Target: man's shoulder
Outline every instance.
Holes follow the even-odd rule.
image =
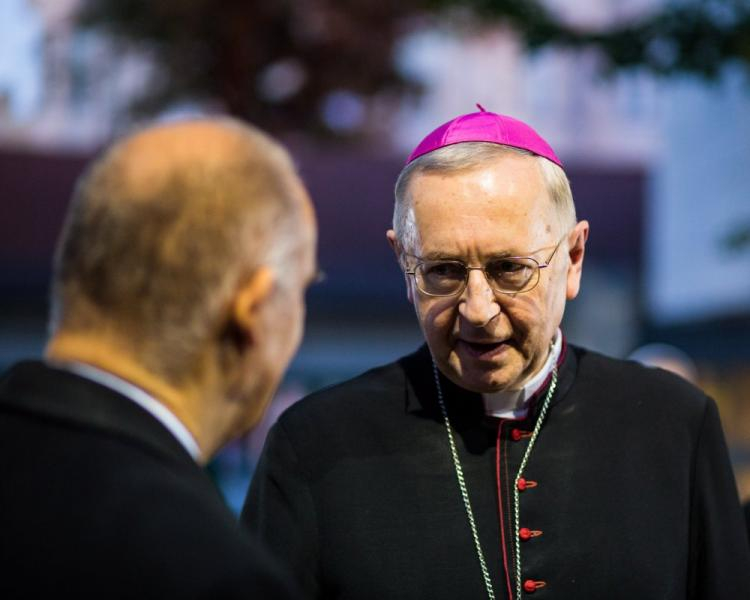
[[[337,402],[343,399],[349,400],[362,394],[369,395],[392,391],[403,387],[405,381],[403,364],[401,359],[386,364],[374,367],[360,374],[348,379],[325,387],[308,395],[302,402],[309,404],[321,402]]]
[[[18,463],[0,498],[5,510],[0,520],[11,555],[0,552],[6,564],[13,565],[14,576],[0,583],[0,592],[23,588],[43,596],[62,583],[82,596],[131,597],[147,596],[180,597],[243,597],[250,589],[258,593],[282,588],[283,576],[276,577],[273,563],[259,547],[238,530],[235,519],[207,474],[197,464],[159,453],[128,438],[33,415],[9,413],[0,420],[0,430],[5,434],[12,425],[18,432],[3,442],[3,449],[11,452],[2,465],[14,458]],[[47,580],[29,584],[27,564],[46,573]],[[42,434],[55,444],[55,462],[49,463],[48,446],[38,447]],[[77,570],[83,564],[97,576],[79,574]],[[47,554],[39,555],[39,540],[43,539]],[[56,489],[55,500],[50,503],[47,492]],[[71,537],[71,533],[84,531],[85,535]]]
[[[406,373],[425,361],[425,346],[415,352],[383,365],[375,367],[347,380],[326,387],[310,394],[293,405],[280,417],[280,422],[287,425],[323,418],[327,421],[332,421],[332,417],[345,417],[352,414],[362,418],[368,414],[378,414],[390,407],[403,409],[408,386]]]
[[[678,375],[660,368],[646,366],[635,361],[615,358],[580,347],[570,346],[577,359],[577,371],[575,385],[579,393],[595,394],[598,398],[605,399],[609,398],[616,402],[627,402],[645,403],[653,407],[657,404],[666,411],[675,411],[692,413],[702,415],[711,401],[702,390]]]
[[[320,410],[343,409],[368,402],[371,398],[386,395],[392,395],[395,391],[403,389],[405,384],[405,377],[403,368],[399,360],[372,368],[352,378],[327,386],[308,395],[295,404],[286,411],[285,416],[307,415]]]

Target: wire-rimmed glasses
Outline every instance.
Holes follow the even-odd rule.
[[[564,235],[557,244],[546,262],[542,263],[530,256],[514,256],[493,258],[480,267],[468,267],[463,261],[450,259],[426,260],[414,255],[409,255],[418,260],[412,269],[406,269],[404,273],[415,276],[417,288],[427,296],[451,296],[461,294],[466,287],[470,271],[479,270],[483,272],[491,288],[498,293],[515,294],[531,291],[539,283],[541,269],[548,267],[565,237]]]

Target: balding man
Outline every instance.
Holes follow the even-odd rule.
[[[491,599],[661,600],[750,598],[750,553],[716,406],[702,392],[671,373],[605,357],[567,344],[560,328],[565,305],[579,290],[589,223],[577,220],[568,180],[554,151],[531,127],[514,119],[482,110],[452,119],[427,136],[411,155],[397,182],[393,229],[386,234],[397,256],[426,344],[413,354],[311,396],[288,410],[271,430],[243,512],[246,523],[288,561],[311,598],[356,600]]]
[[[305,289],[315,272],[314,252],[316,232],[311,204],[286,152],[265,134],[233,120],[210,119],[156,126],[118,142],[90,167],[77,186],[57,251],[53,278],[51,335],[43,362],[21,362],[3,376],[0,389],[0,597],[193,598],[290,598],[293,592],[273,561],[240,530],[202,467],[224,443],[257,423],[301,338]]]

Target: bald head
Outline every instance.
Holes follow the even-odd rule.
[[[90,167],[78,183],[56,255],[53,294],[53,332],[108,331],[127,339],[152,363],[148,366],[173,379],[185,368],[195,350],[220,327],[221,309],[238,285],[261,265],[281,265],[302,236],[314,237],[311,207],[286,151],[262,132],[231,119],[206,119],[151,127],[118,142]]]
[[[90,179],[95,175],[104,173],[108,176],[116,176],[125,188],[128,199],[132,201],[158,201],[163,191],[177,178],[185,180],[191,179],[196,183],[201,174],[212,173],[226,175],[236,168],[250,168],[259,174],[284,177],[283,171],[293,170],[286,152],[281,147],[259,131],[229,119],[214,119],[180,122],[149,128],[124,139],[112,147],[94,167]]]

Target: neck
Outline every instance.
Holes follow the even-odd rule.
[[[150,370],[140,362],[117,341],[104,339],[97,335],[76,333],[57,333],[49,342],[45,350],[45,356],[48,360],[58,362],[78,362],[90,365],[112,374],[142,389],[168,408],[191,433],[200,449],[200,461],[205,464],[226,440],[227,416],[221,409],[221,394],[211,393],[212,386],[193,381],[178,385],[172,384]]]

